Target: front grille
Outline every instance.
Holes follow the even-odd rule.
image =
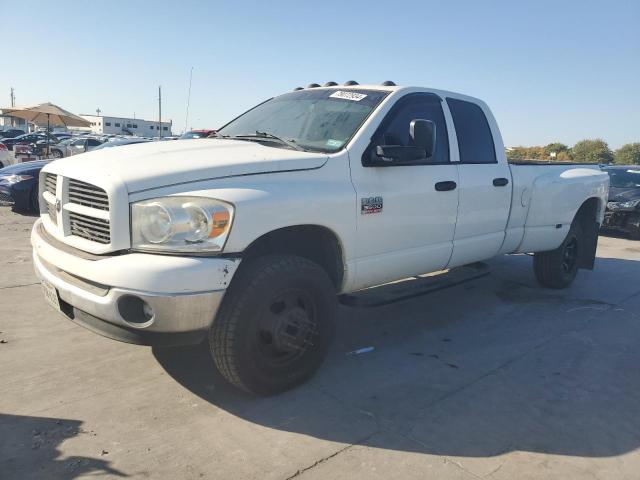
[[[103,244],[110,244],[110,225],[109,221],[73,212],[69,212],[70,234]]]
[[[79,237],[98,244],[107,245],[111,244],[109,212],[109,197],[105,190],[97,186],[82,181],[53,174],[46,173],[43,180],[44,184],[42,215],[48,216],[57,233],[63,237]]]
[[[0,204],[8,205],[12,205],[15,203],[14,202],[13,198],[8,195],[1,192],[0,193]]]
[[[69,202],[72,203],[96,209],[108,211],[109,209],[109,205],[107,193],[101,188],[78,180],[70,179],[69,182]]]
[[[54,196],[56,195],[57,183],[57,175],[47,173],[45,177],[45,190]],[[50,219],[54,225],[57,225],[57,214],[55,205],[48,202],[46,202],[47,209]]]
[[[57,214],[55,206],[53,204],[46,202],[47,209],[49,216],[50,219],[54,225],[57,225]]]
[[[46,174],[45,179],[45,187],[46,191],[55,196],[56,195],[57,179],[57,175],[51,174]]]

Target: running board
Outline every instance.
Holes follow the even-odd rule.
[[[483,262],[479,262],[448,270],[442,271],[410,278],[387,284],[362,290],[351,294],[345,294],[338,297],[341,304],[349,307],[360,308],[369,308],[382,306],[429,294],[437,291],[456,286],[487,276],[490,272],[489,266]]]

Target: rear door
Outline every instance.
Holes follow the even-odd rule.
[[[448,267],[453,267],[493,257],[497,254],[504,240],[511,202],[511,175],[509,167],[503,156],[497,156],[494,135],[500,135],[495,125],[496,132],[492,132],[492,128],[483,109],[476,103],[447,97],[447,103],[452,117],[458,144],[459,158],[458,168],[460,190],[457,222],[455,231],[453,253]]]
[[[364,151],[355,149],[350,152],[352,181],[357,192],[357,232],[356,289],[412,275],[439,270],[447,264],[453,248],[453,238],[458,204],[457,167],[450,162],[449,137],[440,97],[429,93],[411,93],[400,98],[386,115],[373,135],[369,144]],[[432,156],[406,164],[389,163],[388,166],[372,165],[369,160],[377,145],[392,145],[411,146],[410,129],[411,121],[417,119],[431,120],[436,124],[435,148]]]

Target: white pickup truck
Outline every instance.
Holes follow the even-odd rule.
[[[40,216],[32,230],[33,260],[47,300],[67,317],[107,337],[145,345],[179,345],[208,341],[217,368],[235,386],[262,395],[289,389],[310,377],[323,362],[334,328],[337,296],[410,276],[452,268],[504,254],[535,251],[533,267],[540,284],[552,288],[568,287],[579,268],[593,268],[598,228],[603,218],[608,188],[608,175],[593,167],[574,165],[508,165],[499,129],[487,105],[477,99],[447,91],[390,85],[350,85],[301,88],[265,101],[222,127],[215,138],[143,144],[99,151],[50,163],[42,171],[40,181]]]

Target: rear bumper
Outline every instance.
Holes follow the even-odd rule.
[[[177,275],[172,267],[184,266],[179,257],[164,257],[164,271],[158,271],[159,266],[147,257],[157,261],[157,255],[131,254],[97,260],[74,257],[76,263],[63,261],[70,254],[49,244],[39,231],[39,220],[32,230],[33,260],[36,273],[39,278],[55,288],[59,301],[61,313],[73,321],[101,335],[129,343],[164,346],[193,344],[198,343],[205,338],[227,288],[200,290],[178,290],[182,285],[174,284],[175,291],[166,291],[166,279]],[[210,285],[211,278],[219,274],[221,286],[229,281],[234,269],[224,268],[231,260],[206,258],[196,260],[191,273],[196,277],[206,272],[210,278],[202,278],[202,285]],[[132,298],[135,306],[146,305],[146,315],[142,309],[130,308]],[[112,262],[117,261],[117,271],[112,271]],[[203,270],[201,262],[205,262],[211,269]],[[156,288],[138,288],[157,284]],[[84,275],[80,274],[83,268],[87,269]],[[89,270],[93,276],[88,277]],[[106,279],[113,281],[107,284]],[[131,287],[122,286],[128,283]]]

